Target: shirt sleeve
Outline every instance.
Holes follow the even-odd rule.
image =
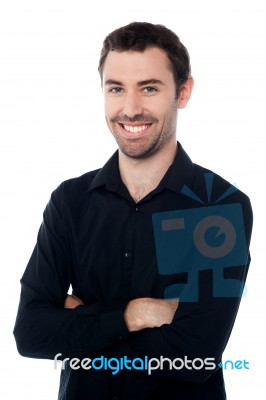
[[[28,357],[53,359],[56,354],[62,353],[62,357],[75,357],[85,353],[97,351],[114,344],[129,335],[123,316],[124,303],[119,301],[110,304],[100,303],[89,305],[79,306],[72,310],[64,308],[64,302],[71,282],[72,266],[70,247],[67,240],[62,214],[62,184],[53,193],[44,213],[43,221],[38,234],[37,243],[21,280],[21,296],[14,330],[14,334],[18,350],[21,355]]]
[[[127,342],[118,346],[107,356],[120,358],[125,354],[132,359],[137,358],[159,359],[163,358],[173,360],[177,359],[190,360],[187,368],[170,368],[167,360],[163,364],[163,368],[159,367],[155,359],[153,363],[152,377],[170,378],[194,382],[204,382],[218,369],[218,365],[222,359],[222,355],[231,333],[242,297],[241,289],[244,285],[239,285],[239,295],[232,297],[213,297],[213,271],[201,271],[199,281],[199,302],[180,302],[172,323],[163,325],[159,328],[146,329],[131,333]],[[246,265],[224,268],[224,279],[233,279],[244,284],[250,263],[250,257],[249,252]],[[253,219],[251,206],[247,197],[243,209],[244,214],[246,241],[249,248]],[[198,359],[205,360],[211,358],[215,364],[216,368],[191,368],[191,361]],[[201,361],[195,361],[196,367],[200,365]],[[177,367],[182,362],[177,361]]]

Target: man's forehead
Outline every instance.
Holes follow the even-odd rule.
[[[103,68],[104,81],[111,79],[120,80],[122,73],[125,78],[132,74],[137,74],[141,76],[140,80],[156,79],[160,80],[160,76],[167,71],[173,72],[170,61],[165,51],[157,47],[150,47],[142,51],[131,50],[121,51],[113,50],[108,53]]]

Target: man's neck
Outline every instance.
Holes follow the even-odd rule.
[[[119,168],[122,180],[129,192],[131,196],[135,201],[137,203],[149,193],[156,188],[172,163],[175,157],[177,150],[177,144],[172,142],[157,153],[145,159],[134,159],[127,156],[120,151],[119,152]]]

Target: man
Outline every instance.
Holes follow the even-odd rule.
[[[104,41],[99,67],[105,102],[105,116],[107,124],[118,145],[119,149],[102,168],[62,183],[53,193],[45,211],[36,246],[21,281],[22,287],[20,304],[14,332],[20,354],[29,357],[63,360],[59,395],[59,399],[163,399],[218,400],[226,398],[222,370],[219,365],[234,323],[249,265],[248,247],[252,228],[252,212],[248,197],[217,175],[193,163],[176,140],[176,128],[178,109],[184,108],[189,100],[193,87],[189,57],[186,49],[175,34],[163,26],[146,23],[132,23],[111,33]],[[73,295],[67,295],[70,285],[73,289]]]

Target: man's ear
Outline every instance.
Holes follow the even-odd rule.
[[[178,99],[178,108],[181,109],[185,108],[189,100],[193,89],[194,83],[193,77],[191,75],[187,80],[182,86]]]

